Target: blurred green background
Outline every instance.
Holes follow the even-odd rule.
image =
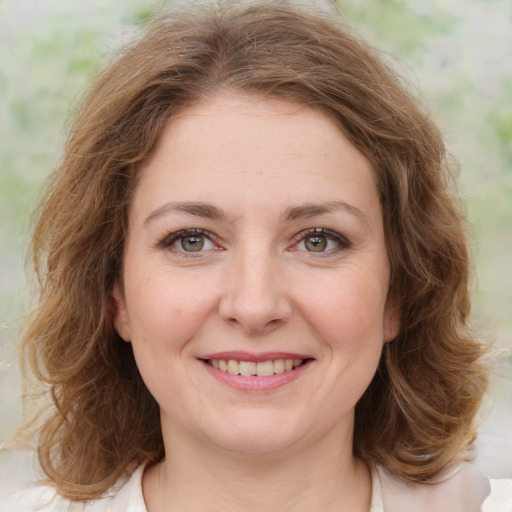
[[[478,278],[474,293],[475,324],[497,340],[496,347],[503,350],[499,357],[499,375],[493,379],[493,397],[485,407],[486,419],[480,430],[477,464],[493,476],[512,476],[512,338],[512,2],[508,0],[342,0],[337,3],[342,17],[375,46],[386,52],[405,75],[442,127],[452,153],[460,165],[459,186],[472,227],[472,246]],[[73,111],[85,90],[113,53],[136,33],[154,10],[177,2],[150,0],[88,0],[84,3],[61,0],[0,0],[0,443],[8,438],[21,414],[19,382],[15,358],[15,348],[23,318],[32,301],[24,270],[24,253],[27,245],[31,216],[46,177],[57,161]],[[310,0],[327,9],[333,9],[333,2]]]

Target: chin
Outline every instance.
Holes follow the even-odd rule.
[[[228,439],[217,439],[217,446],[229,452],[242,455],[251,455],[255,456],[260,455],[280,453],[289,449],[296,444],[297,440],[279,435],[274,436],[270,435],[262,436],[260,432],[255,432],[251,435],[238,435],[233,436]]]
[[[303,438],[303,433],[299,432],[290,424],[291,429],[280,420],[273,418],[253,418],[246,419],[242,422],[232,422],[229,426],[225,426],[216,431],[211,428],[207,430],[207,435],[211,442],[218,447],[230,452],[247,455],[270,454],[284,451],[296,444]]]

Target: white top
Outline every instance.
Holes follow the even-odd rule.
[[[394,478],[382,468],[377,467],[372,470],[372,498],[370,512],[512,512],[512,479],[490,480],[482,475],[477,469],[470,465],[460,465],[438,483],[425,485],[420,484],[408,485]],[[48,486],[34,486],[12,494],[4,504],[0,504],[0,512],[147,512],[142,491],[142,476],[145,465],[140,465],[131,476],[118,483],[108,495],[100,499],[85,503],[72,502],[57,495],[54,489]]]

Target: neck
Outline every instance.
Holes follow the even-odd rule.
[[[340,447],[340,431],[334,430],[307,446],[291,447],[278,453],[254,454],[242,454],[230,452],[215,446],[208,446],[196,440],[191,443],[190,435],[183,431],[179,437],[173,431],[173,442],[166,446],[167,458],[146,471],[143,481],[143,488],[148,512],[195,510],[207,510],[213,512],[254,512],[263,510],[270,512],[315,510],[343,512],[369,512],[371,497],[371,480],[369,472],[364,463],[353,457],[351,444]]]

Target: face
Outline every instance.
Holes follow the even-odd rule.
[[[227,450],[246,453],[276,452],[314,442],[331,433],[336,441],[351,442],[355,405],[374,376],[384,342],[392,340],[398,332],[397,310],[387,299],[389,272],[381,209],[370,165],[328,117],[316,110],[283,100],[226,94],[191,108],[171,120],[152,158],[142,170],[129,212],[129,228],[124,255],[123,286],[114,288],[115,326],[124,341],[132,343],[136,361],[144,381],[160,406],[164,441],[180,435]]]

